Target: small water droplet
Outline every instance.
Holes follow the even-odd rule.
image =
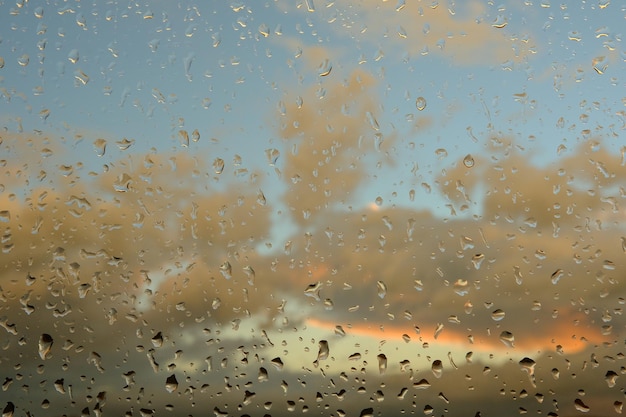
[[[221,273],[222,274],[224,278],[229,279],[232,277],[232,267],[229,261],[225,261],[219,268]]]
[[[606,372],[605,376],[605,380],[607,383],[609,388],[611,388],[615,386],[616,385],[616,381],[618,377],[618,374],[615,372],[611,370],[610,370]]]
[[[76,64],[79,60],[79,53],[78,49],[72,49],[68,54],[68,59],[72,64]]]
[[[427,104],[426,100],[425,98],[420,96],[420,97],[417,98],[415,103],[416,107],[419,111],[423,111],[426,108]]]
[[[433,374],[436,378],[440,378],[441,377],[443,372],[443,368],[442,361],[440,360],[434,360],[432,364],[431,369]]]
[[[318,69],[318,75],[322,77],[328,76],[331,73],[332,69],[332,63],[327,59],[325,59],[320,65]]]
[[[174,374],[173,374],[168,377],[167,376],[165,388],[168,393],[171,393],[177,390],[178,386],[178,382]]]
[[[268,380],[269,378],[268,372],[264,367],[260,367],[257,376],[257,380],[260,382],[264,382]]]
[[[506,346],[510,348],[514,348],[514,336],[511,332],[507,331],[502,331],[499,337],[501,342]]]
[[[277,357],[273,359],[272,358],[271,362],[274,367],[278,370],[282,370],[284,366],[284,365],[280,357]]]
[[[157,348],[161,347],[163,344],[164,339],[163,338],[162,332],[158,332],[155,336],[152,337],[151,341],[153,346]]]
[[[189,145],[189,136],[187,131],[185,130],[179,130],[178,135],[180,145],[184,147],[188,147]]]
[[[505,318],[505,313],[504,311],[500,309],[497,309],[492,312],[491,317],[494,321],[500,321]]]
[[[277,149],[273,148],[271,149],[266,149],[265,151],[266,157],[270,166],[275,166],[275,165],[277,161],[280,156],[280,151]]]
[[[195,129],[192,133],[191,137],[193,142],[198,142],[200,139],[200,134],[198,130],[199,129]]]
[[[270,34],[270,30],[267,24],[263,23],[259,26],[258,30],[260,34],[264,37],[268,37]]]
[[[382,354],[378,354],[377,356],[379,373],[382,375],[383,374],[385,374],[387,367],[387,359],[386,355]]]
[[[30,63],[29,62],[30,59],[28,54],[24,54],[19,57],[18,57],[17,61],[20,66],[26,66]]]
[[[436,338],[440,335],[444,328],[444,326],[442,323],[438,323],[434,333],[434,339],[438,339]]]
[[[382,299],[385,298],[387,292],[387,288],[386,284],[382,281],[378,280],[380,281],[377,281],[377,293],[378,297]]]
[[[319,365],[319,361],[324,360],[326,360],[329,356],[329,345],[327,341],[325,340],[320,340],[318,344],[319,348],[317,357],[315,361],[314,360],[314,365],[317,366]]]
[[[534,370],[536,363],[533,359],[526,357],[525,357],[519,361],[519,364],[522,371],[526,372],[529,376],[529,377],[533,377],[534,375]]]
[[[468,168],[472,168],[475,164],[475,161],[471,154],[468,154],[464,157],[463,162],[464,166]]]
[[[105,139],[99,138],[94,141],[93,146],[96,153],[98,157],[103,157],[106,151],[107,142]]]
[[[503,28],[507,26],[508,22],[505,16],[499,14],[493,22],[492,25],[495,28]]]
[[[474,267],[476,270],[480,269],[481,265],[485,258],[484,254],[477,254],[472,257],[472,263]]]
[[[220,158],[216,158],[213,163],[213,167],[214,171],[216,174],[220,174],[223,172],[225,164],[224,160]]]
[[[590,411],[590,407],[585,404],[580,398],[576,398],[578,399],[575,399],[574,403],[576,410],[586,413]]]
[[[44,360],[48,358],[53,344],[53,339],[49,334],[43,333],[40,337],[38,344],[38,351],[41,359]]]

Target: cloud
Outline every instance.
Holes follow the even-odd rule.
[[[333,3],[330,8],[316,8],[315,15],[330,23],[330,27],[340,34],[379,46],[384,53],[399,49],[413,56],[432,54],[443,56],[460,65],[499,64],[509,61],[519,62],[527,58],[534,46],[530,37],[514,35],[506,27],[506,21],[486,21],[486,7],[481,3],[474,1],[455,6],[447,2],[428,4],[420,2],[382,2],[375,0],[368,0],[355,4],[341,0]],[[456,8],[464,8],[464,13],[457,13]]]

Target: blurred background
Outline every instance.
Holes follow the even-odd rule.
[[[606,0],[584,2],[313,0],[174,2],[0,0],[0,360],[3,416],[174,415],[401,415],[495,416],[531,413],[550,416],[621,415],[624,398],[624,307],[626,160],[625,46],[622,42],[626,5]]]

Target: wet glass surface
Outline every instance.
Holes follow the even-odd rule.
[[[558,416],[621,414],[624,397],[624,273],[626,266],[626,123],[624,22],[626,7],[618,1],[558,2],[544,0],[489,2],[343,0],[173,2],[0,1],[0,372],[2,416],[97,416],[268,415],[381,416],[396,415],[493,416],[527,414]]]

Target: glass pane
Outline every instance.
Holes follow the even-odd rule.
[[[623,404],[625,269],[626,123],[624,23],[626,8],[620,1],[452,1],[306,0],[174,2],[0,0],[0,268],[0,367],[3,377],[0,404],[4,416],[294,415],[304,413],[333,416],[441,415],[460,416],[621,414]]]

